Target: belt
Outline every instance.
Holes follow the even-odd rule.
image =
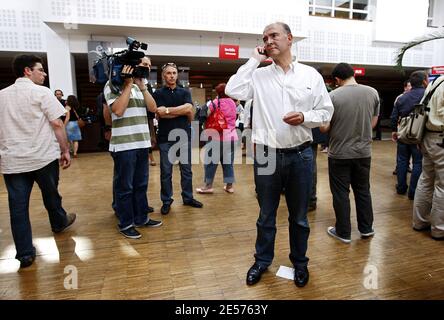
[[[264,151],[267,152],[268,152],[269,148],[271,150],[275,150],[277,154],[278,153],[283,154],[300,152],[304,150],[312,144],[310,142],[306,142],[298,146],[289,148],[272,148],[265,145],[263,145]]]
[[[424,129],[428,132],[435,133],[443,133],[443,131],[438,131],[430,130],[426,128]]]

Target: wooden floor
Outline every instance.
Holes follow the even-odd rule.
[[[65,210],[78,213],[77,221],[69,232],[53,236],[39,190],[35,185],[31,201],[31,218],[37,258],[33,266],[19,271],[19,262],[14,259],[15,251],[10,230],[7,196],[3,179],[0,183],[0,299],[294,299],[444,299],[444,242],[433,241],[427,233],[414,232],[411,228],[412,201],[395,193],[395,178],[392,174],[395,163],[395,145],[389,141],[374,142],[371,179],[376,235],[372,240],[360,240],[353,208],[352,242],[349,246],[327,236],[326,229],[335,222],[328,182],[326,153],[318,153],[318,210],[309,214],[311,229],[308,253],[309,259],[310,281],[304,289],[297,288],[292,281],[275,276],[280,265],[290,267],[286,205],[283,197],[279,208],[274,262],[259,283],[251,288],[245,285],[246,272],[253,262],[258,207],[255,196],[251,164],[235,165],[236,182],[234,195],[223,192],[220,167],[217,174],[214,195],[196,195],[204,204],[203,210],[183,206],[180,195],[179,170],[175,167],[174,179],[175,201],[168,216],[160,216],[159,177],[159,166],[150,167],[149,202],[156,209],[151,218],[163,220],[164,225],[159,228],[142,230],[143,237],[138,240],[129,240],[120,235],[115,227],[117,222],[111,209],[112,160],[108,153],[92,154],[80,154],[69,169],[61,174],[60,189]],[[199,186],[203,178],[202,165],[193,165],[194,187]],[[77,270],[78,289],[67,290],[64,284],[73,284],[73,270]],[[373,276],[373,289],[368,286],[366,266]]]

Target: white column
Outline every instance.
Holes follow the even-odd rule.
[[[64,98],[72,94],[77,95],[77,91],[75,79],[76,79],[75,71],[74,58],[71,54],[69,48],[69,35],[65,34],[58,34],[48,27],[46,27],[47,53],[49,80],[51,90],[61,89],[64,94]]]

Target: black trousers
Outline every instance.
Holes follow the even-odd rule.
[[[362,233],[366,233],[372,231],[373,217],[372,203],[370,189],[370,174],[371,158],[351,159],[338,159],[328,158],[329,168],[329,175],[330,187],[333,198],[333,202],[336,218],[336,233],[341,237],[349,239],[351,235],[350,208],[350,201],[349,196],[351,184],[354,193],[358,226],[358,230]]]

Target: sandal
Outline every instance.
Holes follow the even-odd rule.
[[[234,189],[232,185],[230,188],[227,188],[226,184],[224,187],[224,190],[228,193],[234,193]]]
[[[207,188],[204,187],[200,188],[196,188],[196,192],[200,194],[212,194],[214,192],[213,188]]]

